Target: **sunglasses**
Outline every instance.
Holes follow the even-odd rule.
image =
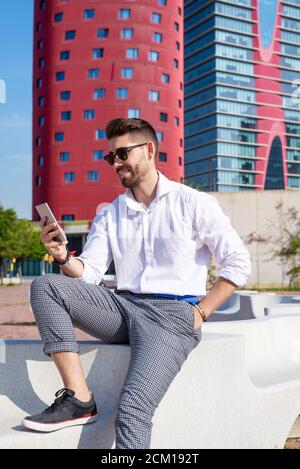
[[[110,152],[104,156],[105,161],[110,165],[114,165],[114,163],[116,156],[121,160],[123,161],[127,160],[128,156],[128,153],[131,149],[139,147],[147,144],[147,142],[145,142],[145,143],[127,147],[121,147],[115,150],[117,151],[113,152]]]

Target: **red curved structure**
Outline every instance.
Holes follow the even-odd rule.
[[[125,190],[112,170],[102,158],[108,147],[103,131],[108,121],[116,117],[140,117],[150,122],[160,134],[160,160],[157,168],[172,179],[180,182],[183,177],[183,15],[182,0],[125,2],[84,0],[73,2],[63,2],[59,0],[35,0],[34,45],[33,114],[33,220],[39,220],[34,206],[47,201],[59,220],[91,220],[95,215],[97,206],[101,203],[109,202]]]

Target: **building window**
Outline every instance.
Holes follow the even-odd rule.
[[[137,59],[139,54],[139,52],[138,48],[128,48],[126,52],[126,58],[133,59]]]
[[[41,186],[42,181],[41,180],[41,176],[36,176],[36,182],[35,180],[36,186]]]
[[[88,171],[88,181],[98,181],[99,179],[99,171]]]
[[[93,153],[93,160],[96,161],[100,161],[104,159],[104,151],[102,150],[94,150]]]
[[[160,121],[165,122],[169,121],[168,120],[168,114],[163,112],[160,112]]]
[[[161,23],[161,14],[154,12],[153,11],[151,18],[152,22],[155,23]]]
[[[182,9],[179,5],[178,7],[178,13],[181,17],[182,13]]]
[[[128,89],[126,88],[117,88],[116,93],[116,97],[121,99],[125,99],[128,98]]]
[[[70,152],[63,151],[65,152],[60,152],[59,158],[60,160],[60,162],[66,162],[70,160]]]
[[[46,0],[40,0],[39,6],[41,11],[44,11],[46,8]]]
[[[45,98],[46,97],[42,96],[38,98],[38,106],[40,107],[44,107],[45,103]]]
[[[41,154],[38,158],[38,166],[42,167],[44,164],[44,156],[42,155]]]
[[[93,9],[85,9],[83,14],[83,18],[86,19],[93,19],[95,15],[95,10]]]
[[[64,179],[66,183],[69,183],[75,181],[75,172],[66,172],[64,175]]]
[[[71,96],[71,91],[61,91],[60,94],[60,100],[62,101],[66,101],[70,100]]]
[[[182,166],[182,157],[179,157],[178,160],[179,166]]]
[[[36,137],[35,141],[35,145],[36,147],[40,147],[41,145],[41,137],[39,136],[37,137]]]
[[[45,116],[40,116],[39,119],[39,126],[44,126],[45,124]]]
[[[68,215],[62,215],[62,221],[74,221],[75,219],[75,215],[71,214],[66,214]]]
[[[64,81],[65,79],[65,72],[63,71],[59,72],[57,72],[56,75],[56,81]]]
[[[153,41],[157,43],[162,43],[163,37],[162,33],[154,32],[153,35]]]
[[[96,59],[101,58],[104,56],[104,49],[102,48],[95,48],[93,49],[92,58]]]
[[[150,90],[149,93],[149,100],[152,101],[156,102],[159,101],[159,92],[154,90]]]
[[[41,30],[41,22],[37,22],[36,25],[36,32],[40,32]]]
[[[121,38],[124,39],[129,39],[133,38],[133,28],[123,28],[121,31]]]
[[[88,110],[84,110],[84,120],[93,120],[95,117],[95,110],[91,109],[86,109]]]
[[[36,84],[37,82],[37,88],[41,88],[43,84],[42,78],[38,78]]]
[[[179,61],[177,59],[173,59],[173,64],[175,68],[178,68],[179,66]]]
[[[163,162],[167,162],[167,153],[163,152],[159,152],[159,161]]]
[[[175,116],[174,119],[174,124],[177,126],[179,126],[180,122],[179,117]]]
[[[179,23],[175,22],[174,22],[174,27],[176,31],[179,31]]]
[[[165,73],[163,73],[161,77],[161,79],[162,83],[167,84],[170,82],[170,75],[169,75]]]
[[[76,30],[69,30],[71,31],[66,31],[65,34],[65,40],[72,40],[76,38]]]
[[[64,121],[70,121],[71,119],[72,113],[69,111],[65,111],[61,112],[61,120]]]
[[[180,48],[180,42],[178,41],[176,41],[176,48],[179,52]]]
[[[119,19],[129,19],[131,16],[131,10],[129,9],[122,8],[120,9],[119,10],[119,16],[118,14]]]
[[[100,89],[95,89],[94,91],[93,98],[96,99],[101,99],[105,97],[105,88],[98,88]]]
[[[122,68],[121,73],[121,77],[124,79],[129,79],[133,78],[133,69],[131,68],[125,67],[127,68]]]
[[[70,58],[70,51],[61,51],[60,54],[60,59],[61,61],[65,60],[69,60]]]
[[[133,109],[128,109],[128,118],[140,118],[140,110],[136,108],[131,108]]]
[[[63,16],[64,16],[63,12],[58,12],[60,13],[56,13],[54,16],[54,21],[55,23],[60,22],[64,21],[63,20]]]
[[[182,102],[179,98],[178,103],[178,107],[181,108],[182,108]]]
[[[43,40],[38,40],[37,45],[37,49],[40,50],[43,48]]]
[[[167,4],[167,0],[158,0],[158,4],[162,6],[166,6]]]
[[[40,58],[38,61],[38,68],[43,68],[45,65],[45,60],[44,58]]]
[[[153,61],[157,62],[159,59],[159,52],[155,51],[149,51],[149,56],[148,54],[149,61]]]
[[[56,132],[55,135],[55,142],[63,142],[64,140],[64,132]]]
[[[99,130],[96,130],[96,140],[99,140],[106,139],[106,134],[105,130],[101,129],[97,129]]]
[[[97,33],[97,37],[100,38],[105,38],[109,36],[109,29],[107,28],[101,28],[99,29],[98,29]]]
[[[164,138],[163,132],[159,131],[157,131],[156,134],[158,141],[158,142],[162,142],[163,140],[163,136]]]
[[[98,69],[89,69],[88,74],[88,78],[93,79],[99,78],[100,74],[100,70]]]

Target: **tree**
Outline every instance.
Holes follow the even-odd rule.
[[[44,245],[41,243],[39,235],[39,229],[32,223],[28,220],[24,219],[18,219],[14,209],[9,209],[5,210],[0,205],[0,266],[1,284],[3,284],[3,259],[6,258],[11,259],[16,258],[17,266],[21,282],[22,282],[22,278],[21,259],[24,257],[32,257],[37,260],[42,260],[45,253]]]
[[[247,236],[246,241],[249,245],[254,242],[261,244],[270,246],[267,252],[271,257],[267,260],[272,260],[277,257],[280,261],[286,265],[286,274],[289,278],[289,288],[300,288],[300,215],[298,210],[294,207],[290,207],[284,210],[282,202],[278,202],[276,206],[278,217],[278,223],[270,222],[270,229],[271,227],[274,234],[266,236],[252,232]]]

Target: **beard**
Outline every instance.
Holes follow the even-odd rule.
[[[124,167],[122,169],[118,171],[118,175],[121,183],[124,187],[128,188],[132,188],[136,187],[141,183],[142,179],[138,166],[134,171],[132,168]]]

